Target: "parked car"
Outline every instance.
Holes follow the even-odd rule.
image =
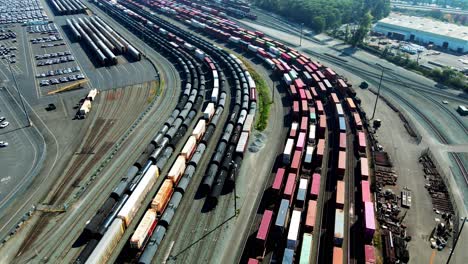
[[[6,118],[2,116],[1,118],[0,116],[0,122],[3,122]]]
[[[7,147],[9,145],[8,142],[2,141],[0,141],[0,148]]]
[[[10,122],[6,121],[0,124],[0,128],[4,128],[8,126],[10,124],[8,123]]]

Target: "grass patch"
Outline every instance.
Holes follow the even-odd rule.
[[[244,58],[240,57],[240,58],[246,67],[255,82],[256,86],[257,94],[257,111],[259,114],[257,120],[255,124],[255,129],[261,131],[265,130],[268,124],[268,120],[270,111],[271,104],[272,104],[270,95],[269,88],[266,82],[253,68]]]

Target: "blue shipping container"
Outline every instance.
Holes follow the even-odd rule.
[[[280,206],[275,223],[275,225],[282,233],[286,227],[287,220],[289,208],[289,200],[285,199],[282,199]]]
[[[346,132],[346,125],[344,117],[339,117],[339,127],[341,132]]]
[[[290,249],[286,248],[284,254],[282,264],[293,264],[294,251]]]

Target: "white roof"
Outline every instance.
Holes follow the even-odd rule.
[[[432,33],[432,34],[461,40],[468,41],[468,27],[440,21],[433,20],[433,19],[411,16],[402,15],[393,13],[391,15],[381,20],[376,24],[379,26],[385,26],[389,25],[398,28],[416,30],[423,32]]]

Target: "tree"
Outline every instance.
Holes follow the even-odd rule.
[[[359,25],[359,27],[356,31],[352,39],[351,38],[351,43],[353,46],[357,46],[358,44],[362,43],[364,39],[367,35],[370,30],[371,25],[372,21],[372,16],[370,12],[371,11],[367,11],[361,19]]]
[[[313,19],[313,28],[318,32],[322,32],[325,28],[325,20],[322,16],[318,16]]]

